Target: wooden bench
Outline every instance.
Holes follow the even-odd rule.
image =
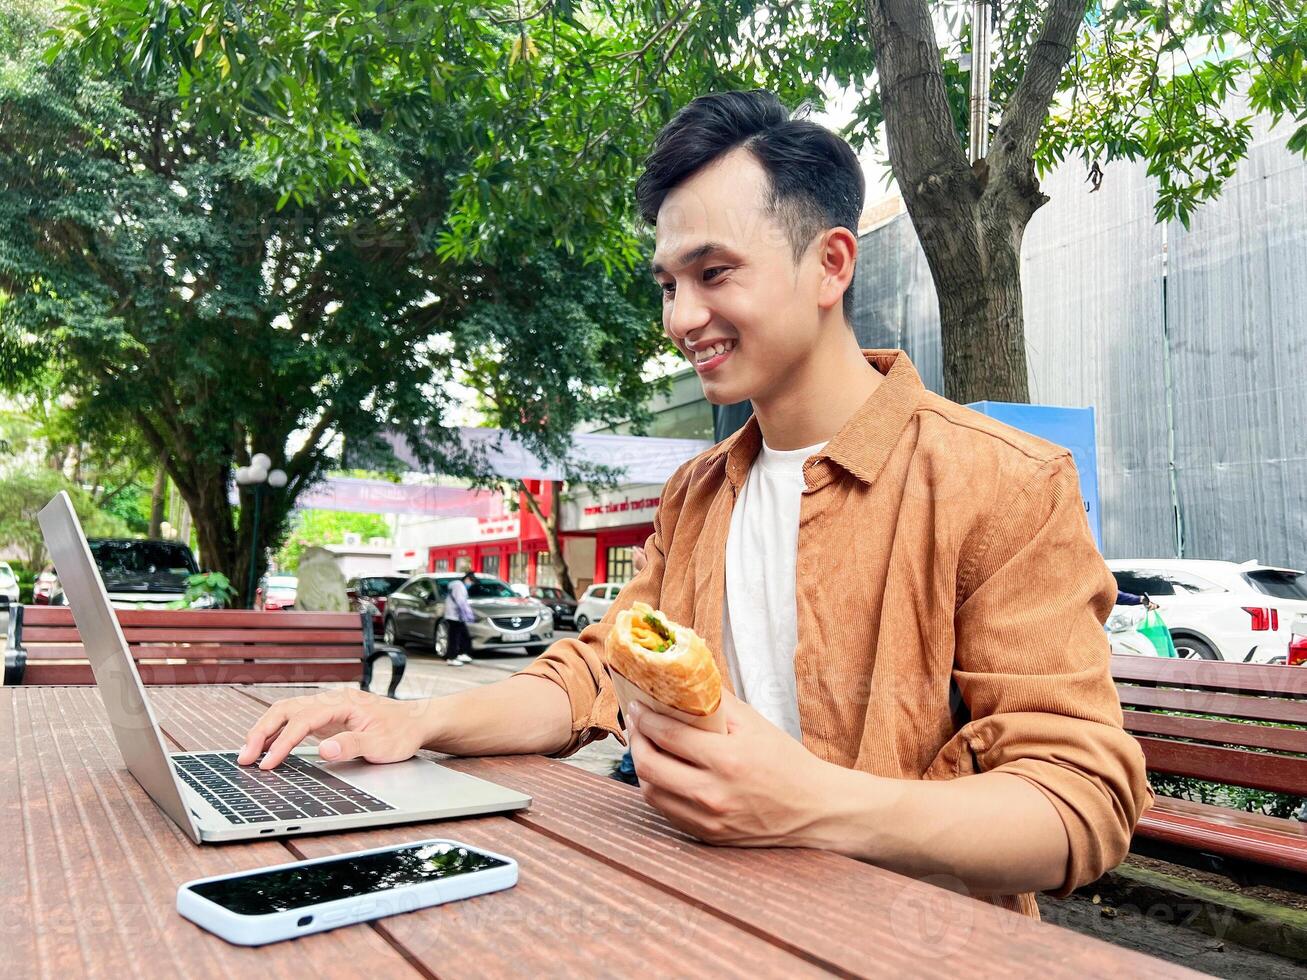
[[[1125,726],[1142,745],[1150,772],[1307,797],[1307,726],[1307,713],[1307,668],[1120,655],[1112,657],[1112,670],[1124,711]],[[1307,822],[1158,796],[1156,805],[1143,816],[1135,836],[1136,849],[1174,860],[1198,856],[1203,864],[1245,880],[1307,883]]]
[[[122,610],[116,613],[144,684],[319,683],[329,681],[358,681],[365,691],[370,686],[374,662],[385,655],[393,666],[387,695],[393,698],[405,670],[406,657],[402,649],[375,643],[368,613],[272,612],[233,610]],[[65,606],[15,606],[11,609],[3,684],[84,685],[95,681],[70,609]]]

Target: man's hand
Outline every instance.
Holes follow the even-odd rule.
[[[332,735],[318,745],[319,756],[328,762],[361,758],[373,763],[397,762],[413,757],[426,740],[425,720],[430,708],[430,701],[397,701],[353,689],[335,689],[313,695],[282,700],[273,704],[250,730],[237,761],[244,766],[253,763],[266,748],[260,768],[269,769],[281,763],[295,746],[311,733]]]
[[[722,709],[727,722],[727,735],[704,731],[634,704],[627,708],[631,750],[644,798],[678,828],[708,843],[754,846],[821,846],[815,834],[821,800],[829,798],[838,767],[826,763],[729,692],[723,691]]]

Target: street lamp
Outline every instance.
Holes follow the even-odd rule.
[[[252,455],[249,466],[237,466],[235,473],[235,478],[238,485],[249,487],[254,500],[251,554],[248,580],[247,599],[248,608],[253,608],[257,558],[259,529],[260,501],[267,485],[277,490],[286,486],[288,476],[282,469],[270,469],[271,463],[270,457],[262,452]]]

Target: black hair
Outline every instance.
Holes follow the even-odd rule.
[[[865,195],[865,179],[853,149],[840,136],[806,118],[806,110],[792,114],[773,93],[762,89],[708,94],[699,97],[680,109],[658,134],[635,187],[639,215],[652,227],[666,195],[701,169],[737,147],[747,149],[766,171],[771,182],[769,208],[784,228],[797,264],[814,235],[830,227],[845,227],[856,237]],[[843,298],[846,318],[852,314],[852,283]]]

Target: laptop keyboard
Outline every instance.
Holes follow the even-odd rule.
[[[235,753],[206,753],[171,759],[181,778],[232,824],[242,824],[388,811],[396,808],[293,754],[273,770],[264,771],[255,766],[237,765]]]

